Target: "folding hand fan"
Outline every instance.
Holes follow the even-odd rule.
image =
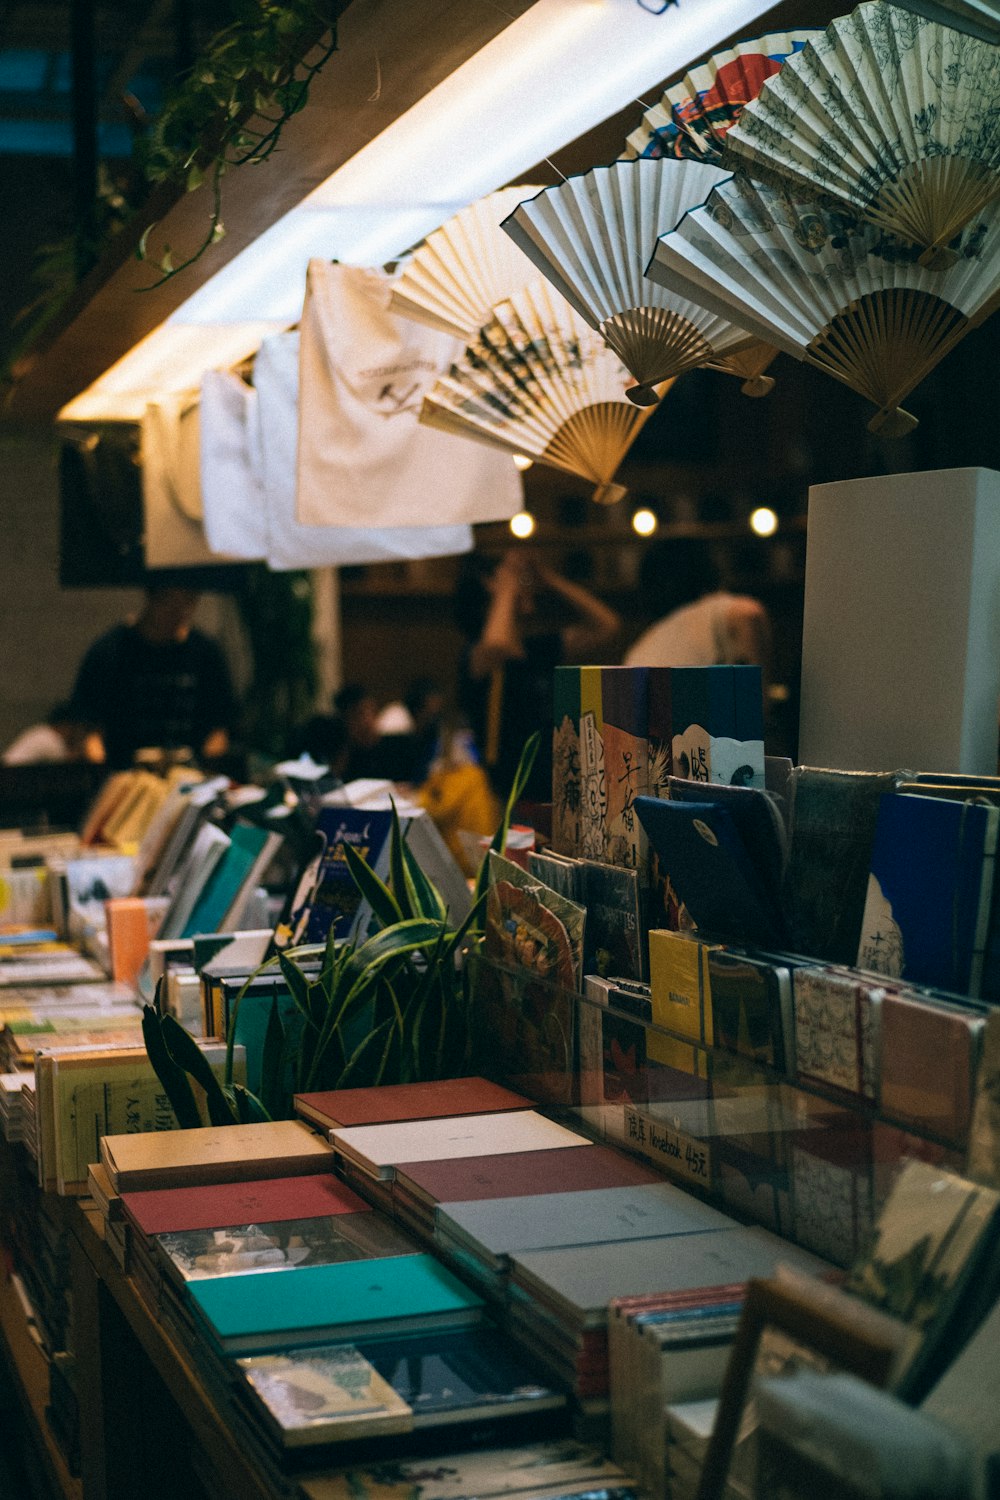
[[[519,204],[501,227],[592,329],[596,330],[639,383],[628,387],[626,395],[639,406],[656,402],[655,384],[746,342],[746,333],[685,299],[673,296],[649,282],[642,274],[657,235],[676,225],[687,210],[703,202],[709,190],[726,176],[718,167],[690,161],[633,161],[600,167],[539,192],[537,196]]]
[[[815,28],[788,32],[778,32],[742,42],[694,67],[681,81],[664,92],[659,103],[645,114],[639,127],[627,138],[623,158],[687,157],[717,163],[721,156],[724,137],[746,103],[757,96],[763,83],[779,70],[787,56],[799,51],[810,38],[822,34]]]
[[[981,214],[1000,191],[1000,51],[984,42],[878,0],[868,0],[850,15],[839,18],[769,80],[730,131],[725,144],[733,162],[764,181],[787,180],[818,191],[922,248],[922,264],[940,268],[956,258],[960,249],[948,243]]]
[[[1000,302],[1000,204],[989,211],[989,220],[951,268],[935,271],[918,264],[917,250],[870,224],[831,208],[827,201],[800,189],[768,187],[737,175],[713,190],[706,204],[688,214],[676,229],[659,240],[647,274],[676,292],[699,299],[709,308],[739,320],[751,333],[822,369],[873,401],[879,409],[868,427],[891,437],[914,427],[916,420],[897,405],[962,337]]]
[[[575,312],[541,280],[536,281],[493,309],[492,317],[462,358],[425,396],[420,421],[509,451],[527,454],[550,466],[582,476],[598,485],[593,497],[598,503],[611,504],[624,497],[625,488],[612,482],[615,470],[653,408],[639,409],[622,395],[628,372]]]
[[[932,20],[993,43],[1000,43],[1000,3],[996,0],[892,0],[900,8],[925,16]]]
[[[486,320],[494,306],[534,279],[535,272],[500,230],[500,221],[526,196],[539,191],[539,187],[527,185],[503,189],[474,202],[427,237],[418,247],[394,285],[390,305],[395,312],[446,331],[468,343]]]
[[[741,347],[728,354],[707,360],[705,367],[741,378],[741,392],[748,397],[755,398],[766,396],[774,389],[775,380],[765,372],[779,352],[775,347],[756,339],[746,341]]]

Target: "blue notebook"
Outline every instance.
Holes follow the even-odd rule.
[[[880,799],[857,961],[859,966],[875,972],[968,995],[980,994],[993,891],[1000,809],[985,803],[907,794],[887,794]]]
[[[647,832],[663,873],[667,873],[679,898],[684,903],[702,935],[726,941],[767,947],[780,946],[785,942],[785,924],[773,890],[769,868],[760,864],[748,849],[728,809],[712,802],[668,801],[640,796],[635,803],[636,811]]]
[[[191,1299],[224,1353],[237,1353],[389,1334],[474,1325],[482,1318],[482,1301],[430,1255],[416,1254],[261,1272],[250,1272],[189,1283]]]

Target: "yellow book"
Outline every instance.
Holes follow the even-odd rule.
[[[655,1025],[708,1046],[713,1044],[713,1028],[707,958],[710,947],[693,936],[654,928],[650,933],[650,981],[653,1021]]]

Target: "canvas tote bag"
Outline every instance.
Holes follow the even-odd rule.
[[[317,259],[310,261],[301,327],[298,469],[298,519],[308,525],[407,527],[434,524],[471,524],[508,519],[523,508],[523,485],[510,455],[421,425],[418,420],[423,395],[462,352],[461,343],[450,335],[398,315],[389,306],[393,278],[383,271],[333,264]]]
[[[268,547],[267,515],[263,491],[256,390],[231,370],[207,371],[202,378],[200,390],[200,470],[203,523],[208,543],[213,552],[249,560],[265,560]]]
[[[299,374],[299,333],[274,334],[263,341],[254,366],[261,465],[261,487],[266,508],[268,537],[266,558],[271,569],[280,570],[419,559],[468,552],[474,542],[468,525],[385,528],[366,526],[352,528],[303,524],[296,515],[296,463]]]

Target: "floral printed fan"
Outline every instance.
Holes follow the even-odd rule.
[[[839,18],[768,81],[726,136],[727,152],[734,163],[765,181],[788,180],[831,196],[849,210],[921,247],[923,264],[942,267],[958,255],[953,238],[973,222],[1000,193],[1000,51],[985,42],[879,0],[868,0],[850,15]]]
[[[494,306],[535,278],[535,272],[500,230],[500,221],[527,195],[540,191],[537,186],[523,185],[501,190],[474,202],[428,236],[417,248],[394,284],[390,305],[395,312],[442,329],[468,342],[478,331]]]
[[[724,137],[748,101],[756,98],[764,82],[777,72],[787,57],[799,51],[811,37],[822,35],[818,29],[771,33],[757,39],[744,41],[696,66],[678,83],[664,92],[659,103],[645,114],[639,127],[627,137],[623,157],[685,157],[719,163]]]
[[[539,278],[493,309],[491,317],[464,355],[424,398],[420,420],[442,430],[530,456],[545,464],[583,477],[596,485],[594,500],[607,505],[622,499],[626,489],[612,481],[618,465],[654,408],[641,409],[626,400],[622,390],[628,375],[619,361],[571,307]]]
[[[600,167],[543,190],[514,209],[501,227],[589,326],[596,330],[635,378],[625,393],[639,406],[656,402],[656,384],[747,342],[746,331],[651,283],[643,273],[657,235],[676,225],[689,209],[703,202],[709,190],[727,175],[715,166],[690,161],[634,160]]]
[[[938,271],[919,265],[917,249],[866,222],[844,214],[816,195],[792,187],[776,188],[735,176],[714,189],[705,205],[689,213],[676,230],[659,239],[647,275],[677,292],[701,300],[708,308],[740,320],[751,332],[836,377],[879,407],[868,427],[896,437],[917,424],[898,404],[969,330],[984,319],[1000,301],[1000,205],[994,208],[952,267]]]
[[[1000,3],[996,0],[893,0],[899,7],[925,16],[932,20],[957,29],[992,43],[1000,43]]]

